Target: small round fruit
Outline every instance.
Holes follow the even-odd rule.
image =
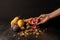
[[[25,35],[23,31],[22,30],[19,34],[21,37]]]
[[[22,30],[25,30],[25,28],[23,27],[19,28]]]
[[[38,29],[35,29],[35,32],[38,32]]]
[[[32,29],[36,29],[38,27],[34,25],[33,24]]]
[[[12,25],[14,26],[11,26],[11,29],[16,32],[19,32],[20,28],[16,25]]]
[[[36,35],[39,35],[39,32],[36,32]]]

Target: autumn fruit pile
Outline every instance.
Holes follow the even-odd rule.
[[[40,34],[41,30],[40,31],[39,26],[35,25],[41,20],[37,21],[37,17],[33,18],[23,19],[18,18],[20,17],[16,17],[11,21],[11,25],[10,23],[12,31],[17,32],[19,34],[17,35],[23,36],[27,36],[32,34],[38,36]]]

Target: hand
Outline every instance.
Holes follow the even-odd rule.
[[[35,25],[37,24],[37,17],[35,17],[30,20],[29,21],[30,24]]]
[[[49,20],[50,18],[50,14],[42,14],[38,17],[34,17],[31,21],[30,19],[30,24],[37,25],[42,24]]]
[[[38,22],[37,25],[45,23],[47,21],[51,18],[49,17],[50,16],[49,14],[42,14],[38,17],[37,21]],[[40,21],[39,20],[40,20]],[[38,21],[39,21],[39,22]]]

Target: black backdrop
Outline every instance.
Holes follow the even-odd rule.
[[[16,16],[20,16],[25,18],[29,17],[33,17],[38,16],[42,13],[49,13],[58,8],[59,8],[60,4],[59,5],[60,1],[58,0],[0,0],[0,19],[5,19],[14,18]]]

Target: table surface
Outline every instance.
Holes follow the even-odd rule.
[[[1,24],[0,25],[0,40],[60,40],[60,32],[55,30],[52,28],[48,28],[48,30],[46,32],[39,35],[37,39],[34,35],[31,35],[27,37],[23,37],[19,38],[17,34],[12,31],[11,32],[10,25],[9,24],[3,23]]]

